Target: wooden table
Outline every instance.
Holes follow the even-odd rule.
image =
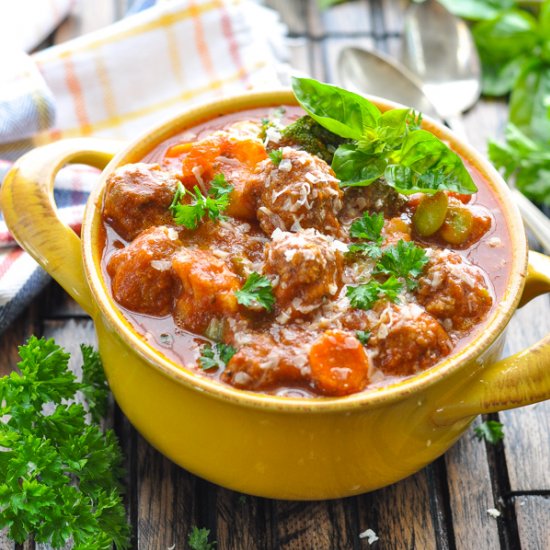
[[[476,440],[470,430],[449,452],[417,474],[390,487],[362,496],[332,501],[304,503],[254,498],[229,491],[200,479],[171,463],[146,443],[114,405],[109,420],[119,436],[126,456],[128,519],[133,528],[134,547],[143,550],[184,549],[192,526],[207,527],[219,549],[357,549],[370,547],[359,534],[370,528],[380,537],[373,547],[383,549],[541,549],[550,549],[550,402],[492,416],[504,422],[505,440],[495,447]],[[268,3],[280,10],[290,30],[291,64],[321,80],[334,80],[335,57],[341,45],[353,43],[381,49],[387,53],[397,52],[403,4],[395,0],[354,1],[320,14],[314,0],[272,0]],[[53,282],[0,339],[0,372],[8,372],[17,362],[17,347],[31,334],[53,337],[77,357],[79,342],[96,343],[92,321]],[[550,296],[540,297],[521,309],[510,324],[506,353],[518,351],[550,331]],[[57,41],[106,23],[124,14],[125,0],[96,0],[82,5],[79,12],[58,31]],[[506,107],[502,102],[480,101],[465,119],[473,144],[484,151],[487,136],[499,136],[505,123]],[[488,508],[497,508],[503,513],[497,520],[486,513]],[[10,549],[14,546],[0,536],[0,548]]]

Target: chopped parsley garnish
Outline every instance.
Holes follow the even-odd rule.
[[[348,250],[350,254],[361,253],[375,259],[379,259],[382,253],[380,246],[383,240],[381,233],[384,223],[383,213],[370,215],[368,212],[364,212],[362,217],[356,220],[351,224],[350,231],[350,236],[357,239],[362,239],[368,242],[360,242],[349,245]]]
[[[235,291],[238,303],[239,303],[247,307],[253,307],[258,305],[270,312],[273,308],[275,301],[272,285],[268,278],[260,275],[256,272],[251,272],[241,290]]]
[[[283,158],[283,153],[281,149],[276,149],[278,150],[273,150],[268,153],[269,156],[274,165],[279,166],[279,165]]]
[[[415,279],[422,273],[424,267],[429,260],[425,250],[411,242],[401,240],[395,245],[391,245],[384,250],[375,268],[374,275],[381,274],[391,275],[403,278],[409,290],[413,290],[418,284]]]
[[[217,174],[211,181],[207,197],[203,195],[198,186],[194,186],[193,193],[189,191],[179,182],[172,202],[169,208],[176,224],[185,226],[189,229],[197,229],[199,222],[207,215],[211,220],[223,219],[222,212],[228,207],[230,200],[230,195],[233,190],[233,186],[226,182],[224,174]],[[192,202],[188,204],[182,204],[181,201],[187,194],[192,198]]]
[[[393,275],[382,284],[374,279],[365,284],[361,284],[356,286],[347,286],[346,296],[350,299],[351,306],[360,309],[367,310],[372,308],[374,304],[379,298],[384,297],[388,298],[391,302],[396,302],[399,294],[403,288],[403,284]]]
[[[226,365],[237,351],[233,346],[221,343],[216,343],[214,346],[207,344],[203,347],[198,361],[202,369],[206,370],[222,368]]]
[[[380,244],[382,240],[381,232],[384,225],[384,218],[382,213],[370,215],[366,211],[362,217],[356,220],[351,224],[350,231],[350,236],[354,238],[368,240]]]
[[[76,548],[112,549],[114,543],[119,550],[130,547],[129,532],[121,490],[122,454],[114,432],[100,427],[99,420],[106,410],[108,391],[99,356],[91,347],[82,345],[82,380],[78,381],[68,367],[70,356],[52,340],[39,339],[33,336],[19,350],[21,360],[18,364],[19,371],[0,378],[0,529],[7,528],[8,537],[20,544],[31,537],[38,543],[45,543],[59,549],[70,542]],[[88,405],[74,402],[78,391],[84,395]]]
[[[371,331],[366,331],[360,330],[355,332],[355,334],[357,338],[363,345],[367,345],[369,339],[371,335]]]
[[[483,439],[492,444],[496,444],[501,441],[504,437],[503,424],[497,421],[493,420],[487,420],[474,428],[475,435],[479,440]]]
[[[209,541],[210,530],[205,528],[200,528],[193,526],[191,531],[188,536],[187,542],[190,550],[214,550],[217,543],[216,541],[210,542]]]

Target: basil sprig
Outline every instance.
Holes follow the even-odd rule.
[[[332,167],[342,186],[367,186],[381,177],[385,178],[388,184],[404,195],[417,192],[432,193],[442,189],[470,195],[478,190],[459,156],[433,134],[418,128],[419,121],[412,109],[394,109],[383,113],[372,103],[360,95],[311,79],[293,77],[292,86],[296,97],[306,112],[323,127],[337,135],[354,141],[339,146],[334,155]]]

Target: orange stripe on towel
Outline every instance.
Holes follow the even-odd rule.
[[[238,71],[239,76],[243,83],[248,84],[248,75],[243,65],[238,44],[235,38],[232,26],[231,18],[225,5],[220,6],[221,12],[221,17],[222,31],[229,45],[229,51],[232,59]]]
[[[193,20],[193,24],[195,32],[195,42],[202,64],[210,78],[213,82],[211,87],[215,87],[216,75],[213,63],[210,54],[207,41],[206,40],[201,18],[201,12],[195,3],[191,0],[190,3],[190,8]]]
[[[67,56],[63,61],[63,65],[65,70],[66,82],[73,99],[76,116],[80,126],[80,131],[81,135],[89,135],[91,132],[91,127],[86,109],[81,86],[75,71],[75,67],[71,58]]]

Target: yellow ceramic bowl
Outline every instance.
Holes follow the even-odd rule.
[[[449,143],[481,173],[491,186],[503,209],[512,237],[513,265],[505,296],[475,340],[437,366],[408,380],[375,390],[340,398],[285,398],[240,391],[179,367],[145,342],[121,315],[101,275],[99,250],[97,244],[103,188],[108,175],[119,165],[138,161],[156,145],[199,122],[224,114],[249,108],[296,103],[291,91],[277,91],[244,95],[194,108],[128,145],[92,139],[63,141],[36,149],[19,160],[4,182],[1,199],[6,222],[21,245],[63,286],[94,319],[103,363],[113,394],[127,417],[151,444],[179,465],[202,477],[226,487],[259,496],[287,499],[326,499],[362,493],[387,485],[414,473],[446,451],[464,431],[476,415],[525,405],[550,398],[550,336],[518,355],[500,361],[505,326],[520,303],[550,289],[550,258],[528,251],[523,226],[507,188],[495,170],[469,146],[458,141],[446,128],[427,119],[424,126]],[[61,166],[70,161],[106,167],[88,203],[82,230],[82,241],[58,219],[52,196],[53,178]],[[396,105],[373,99],[383,111]]]

